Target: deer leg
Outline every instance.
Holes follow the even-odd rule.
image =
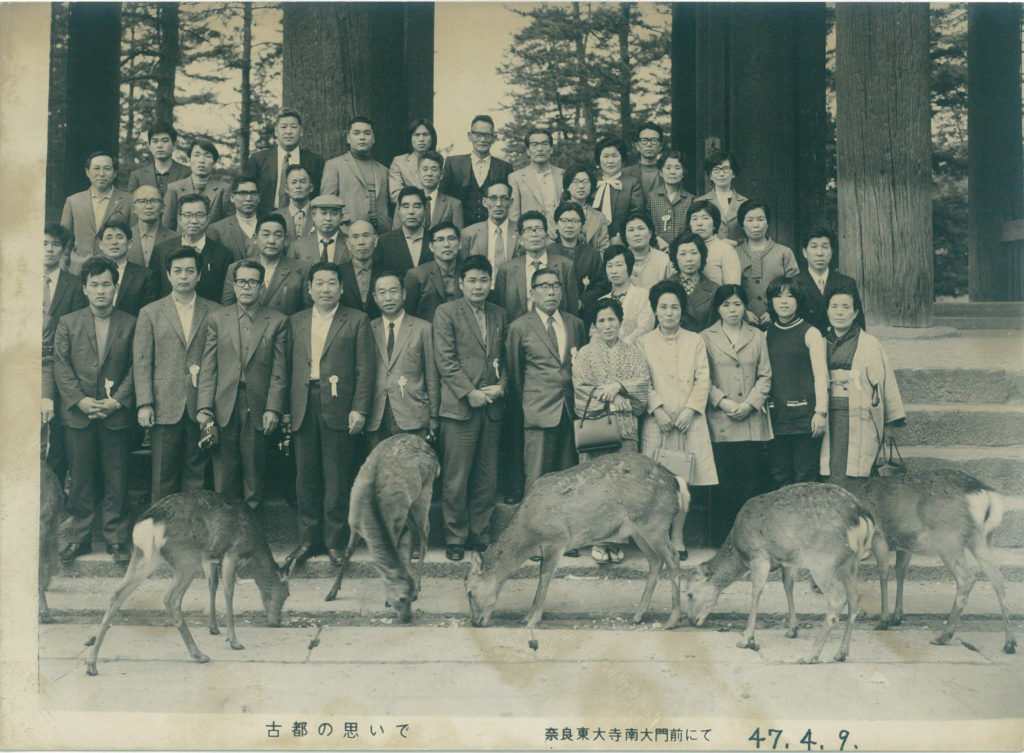
[[[890,625],[897,626],[901,624],[904,616],[903,595],[905,582],[909,569],[912,553],[906,550],[897,550],[895,568],[897,584],[895,606]]]
[[[350,539],[345,552],[341,561],[338,573],[332,586],[324,600],[329,602],[334,600],[340,587],[346,567],[356,548],[360,538],[358,533],[354,527],[351,530]]]
[[[409,519],[417,533],[419,556],[416,569],[414,591],[412,597],[414,601],[418,598],[425,559],[429,534],[429,505],[433,490],[433,479],[425,484],[419,498],[409,510]]]
[[[226,610],[227,639],[232,649],[241,651],[244,647],[236,638],[233,608],[233,598],[238,561],[237,554],[228,551],[224,556],[222,561]]]
[[[209,592],[209,618],[208,627],[210,635],[218,635],[220,631],[217,624],[215,598],[218,585],[220,568],[218,562],[208,559],[204,559],[202,564],[208,584]]]
[[[88,675],[93,676],[97,674],[96,664],[100,647],[109,628],[114,615],[121,607],[131,593],[155,570],[156,564],[133,554],[124,578],[112,597],[108,608],[101,623],[100,629],[95,639],[87,664],[86,671]]]
[[[650,606],[650,602],[663,566],[663,558],[647,540],[635,533],[632,538],[648,560],[649,566],[649,572],[638,608],[632,619],[633,624],[641,623]]]
[[[682,586],[678,555],[672,543],[664,534],[660,533],[652,537],[649,543],[653,548],[660,561],[668,570],[672,585],[672,610],[665,623],[664,629],[670,629],[677,626],[681,617],[681,610],[680,595]]]
[[[788,638],[796,638],[798,635],[798,626],[795,608],[793,590],[796,577],[796,567],[788,565],[782,565],[782,578],[787,600],[788,609],[787,628],[785,635]]]
[[[798,663],[816,663],[831,631],[838,619],[838,614],[843,604],[844,598],[839,586],[839,582],[833,569],[835,563],[829,563],[810,570],[812,578],[824,595],[827,603],[825,617],[810,654],[806,659],[801,659]],[[855,595],[852,600],[856,602]]]
[[[877,567],[880,585],[880,610],[879,621],[874,630],[887,630],[890,626],[897,623],[891,621],[888,604],[888,579],[890,550],[882,532],[876,532],[872,540],[872,551]]]
[[[541,547],[542,562],[540,568],[539,583],[531,609],[527,616],[526,627],[535,628],[541,620],[543,612],[543,606],[551,579],[556,569],[561,556],[565,551],[564,543],[560,542],[545,542]]]
[[[976,532],[972,537],[968,545],[992,586],[997,596],[1001,610],[1005,634],[1004,653],[1011,654],[1015,653],[1016,647],[1016,639],[1011,625],[1009,613],[1005,603],[1005,592],[1002,574],[998,565],[994,560],[988,544],[982,536]]]
[[[847,562],[842,564],[838,569],[838,575],[845,589],[848,606],[847,621],[842,640],[840,649],[834,657],[834,661],[839,662],[845,661],[849,653],[849,647],[853,628],[857,613],[857,580],[858,560],[855,552]]]
[[[751,607],[747,625],[741,641],[736,644],[739,648],[747,648],[758,651],[760,647],[755,641],[754,637],[759,600],[764,588],[770,569],[770,559],[766,557],[750,560],[750,574],[752,585]]]
[[[173,584],[167,593],[164,600],[165,606],[169,613],[173,623],[180,633],[188,651],[193,659],[201,663],[209,662],[209,658],[199,650],[188,628],[181,609],[181,603],[185,593],[190,585],[196,574],[195,570],[186,566],[182,569],[177,569],[178,563],[171,563],[175,566],[175,572]]]
[[[968,568],[963,550],[951,555],[940,552],[940,556],[953,574],[956,582],[956,593],[953,605],[942,633],[930,643],[936,645],[947,645],[953,636],[959,624],[960,616],[965,606],[976,577]]]

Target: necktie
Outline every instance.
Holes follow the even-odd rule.
[[[818,286],[823,296],[824,295],[826,283],[824,278],[818,277],[817,281]]]
[[[505,248],[502,231],[499,225],[495,230],[495,271],[505,260]]]
[[[43,309],[45,313],[50,305],[52,298],[50,286],[50,279],[48,275],[44,275],[43,296]]]
[[[561,357],[559,346],[556,333],[554,326],[554,317],[549,315],[547,323],[547,332],[556,352]]]
[[[429,195],[426,196],[425,211],[424,218],[425,216],[425,226],[429,228],[433,224],[431,220],[432,214],[432,199]]]
[[[533,310],[533,298],[532,275],[541,268],[541,263],[538,259],[530,263],[533,268],[533,273],[530,274],[527,283],[528,292],[527,297],[527,310]]]
[[[306,214],[306,210],[297,210],[293,216],[293,220],[295,227],[295,231],[296,237],[302,237],[303,233],[303,225]]]
[[[395,339],[394,330],[394,323],[389,321],[388,328],[388,333],[386,347],[389,362],[392,357]]]
[[[331,260],[328,254],[328,248],[332,241],[327,239],[320,240],[322,246],[322,250],[321,261],[330,262]]]
[[[286,172],[290,162],[291,154],[286,152],[280,168],[278,195],[278,206],[283,207],[287,205],[288,198],[285,190],[286,184]]]

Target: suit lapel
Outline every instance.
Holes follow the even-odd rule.
[[[321,361],[328,350],[343,322],[345,317],[343,313],[343,308],[340,303],[331,322],[324,344],[323,350],[321,356]],[[356,296],[358,297],[358,290]]]
[[[108,203],[106,211],[104,215],[103,222],[107,222],[115,211],[120,211],[123,200],[123,196],[115,189]]]
[[[243,369],[247,367],[253,356],[260,340],[269,325],[270,316],[268,311],[260,305],[253,313],[253,326],[251,330],[250,338],[246,349],[247,355],[245,361],[242,365]]]
[[[545,344],[549,350],[560,364],[562,360],[561,356],[558,352],[556,343],[552,343],[545,324],[542,322],[541,317],[538,312],[531,312],[529,319],[530,325]],[[563,323],[568,335],[568,328],[563,318]]]
[[[228,338],[234,348],[240,363],[242,354],[240,324],[237,304],[233,304],[222,309],[224,320],[227,325],[228,334]],[[246,364],[241,364],[241,367],[244,371]]]
[[[70,278],[68,273],[60,269],[55,283],[48,312],[51,315],[58,307],[61,300],[70,288]]]
[[[85,327],[88,340],[94,353],[96,354],[98,367],[102,366],[102,356],[99,352],[96,334],[95,323],[95,317],[90,314],[86,316],[86,327]],[[108,342],[110,334],[108,330]]]
[[[163,307],[163,312],[165,317],[171,325],[173,330],[177,333],[183,344],[187,347],[189,341],[184,332],[177,311],[176,304],[170,295],[164,299],[165,303]],[[192,318],[195,319],[195,313]]]
[[[480,331],[479,325],[468,299],[460,299],[463,316],[470,330],[475,336],[478,342],[486,354],[487,348],[487,344]],[[490,324],[488,320],[487,327],[489,332]]]
[[[349,152],[342,157],[343,161],[346,165],[351,173],[365,190],[367,187],[360,172],[354,163],[354,159]]]
[[[277,293],[278,289],[282,286],[292,269],[291,265],[285,266],[287,259],[281,258],[272,280],[264,292],[264,305],[271,301]]]
[[[388,364],[389,368],[393,367],[402,351],[408,342],[412,328],[413,327],[407,316],[402,319],[402,324],[396,332],[392,356]],[[386,353],[386,345],[385,347],[385,355]],[[384,323],[382,318],[382,325]]]
[[[441,301],[444,301],[446,297],[442,272],[438,264],[435,261],[428,274],[428,278],[435,288],[438,296]]]
[[[385,323],[383,319],[376,319],[371,322],[371,328],[381,361],[387,365],[388,361],[386,349]]]
[[[98,364],[100,369],[102,369],[111,350],[114,341],[120,334],[120,317],[115,315],[115,312],[111,312],[109,323],[105,351],[102,353],[98,353]]]

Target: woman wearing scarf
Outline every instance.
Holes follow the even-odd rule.
[[[615,137],[607,137],[600,140],[594,150],[594,159],[599,171],[592,207],[602,213],[609,223],[609,232],[612,243],[621,243],[623,224],[627,216],[645,211],[645,203],[640,180],[621,174],[627,149],[625,142]]]

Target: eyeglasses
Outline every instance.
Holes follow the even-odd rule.
[[[486,199],[497,202],[504,203],[511,203],[512,200],[510,196],[487,196]]]
[[[732,170],[731,166],[727,164],[723,165],[719,165],[714,167],[711,171],[712,174],[721,174],[733,171]]]
[[[533,290],[538,291],[544,291],[551,292],[560,287],[559,283],[540,283],[533,285]]]
[[[192,220],[202,220],[208,218],[208,213],[204,212],[192,212],[188,213],[180,213],[179,215],[182,219],[187,221]]]
[[[583,186],[588,186],[592,183],[589,178],[578,178],[571,181],[570,185]]]
[[[247,289],[258,287],[260,283],[258,279],[235,279],[234,284],[239,287]]]
[[[162,199],[158,198],[140,198],[138,199],[134,199],[133,203],[137,204],[148,205],[157,205],[162,203]]]
[[[661,139],[657,137],[643,137],[637,139],[637,142],[642,145],[650,145],[659,144],[661,141]]]
[[[493,133],[481,132],[470,130],[470,136],[475,138],[491,140],[497,136]]]
[[[521,234],[538,233],[538,234],[547,232],[543,226],[532,226],[528,227],[524,227],[521,231]]]
[[[582,221],[576,217],[562,216],[564,217],[559,218],[558,223],[565,225],[581,225]]]

